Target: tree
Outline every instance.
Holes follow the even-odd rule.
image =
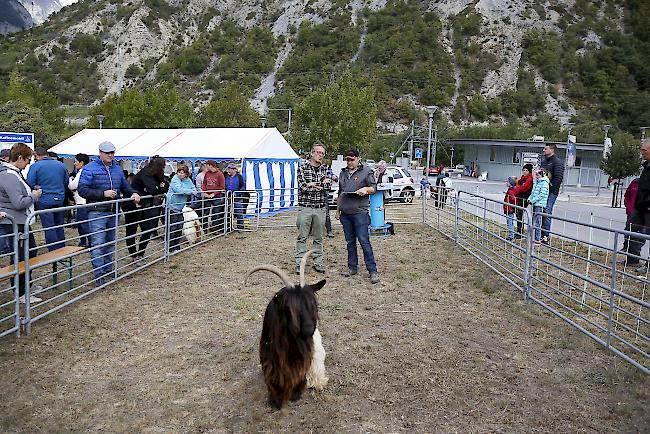
[[[201,111],[195,123],[195,127],[256,127],[260,126],[260,119],[259,115],[250,105],[248,101],[243,95],[240,88],[237,84],[233,83],[227,86],[214,97]]]
[[[106,116],[102,126],[112,128],[184,128],[192,126],[194,113],[190,103],[181,99],[175,89],[168,84],[164,83],[157,87],[150,87],[142,91],[135,89],[126,91],[121,95],[111,95],[101,104],[91,109],[88,127],[97,128],[96,114],[101,114]]]
[[[30,106],[24,102],[11,100],[0,105],[0,131],[4,131],[24,133],[34,133],[35,141],[39,146],[51,147],[59,143],[60,137],[58,133],[46,119],[40,109]]]
[[[313,92],[297,107],[294,126],[292,127],[291,140],[293,147],[307,149],[315,143],[323,143],[331,156],[341,153],[350,148],[356,148],[363,152],[368,150],[370,144],[376,135],[376,120],[377,110],[374,98],[375,94],[374,87],[364,84],[347,72],[336,82],[325,88]]]
[[[627,144],[623,142],[615,142],[605,156],[601,162],[601,169],[612,178],[617,180],[613,191],[612,202],[612,206],[617,206],[617,200],[618,187],[622,179],[640,173],[641,161],[638,146]]]

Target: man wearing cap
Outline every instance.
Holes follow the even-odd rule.
[[[210,229],[215,232],[221,232],[224,228],[224,201],[225,177],[214,160],[208,160],[206,163],[207,170],[204,176],[201,188],[203,195],[204,201],[202,209],[204,217],[204,230],[208,233]]]
[[[237,227],[238,230],[243,228],[242,192],[244,189],[244,181],[242,176],[238,172],[237,165],[230,163],[226,169],[227,173],[225,177],[225,189],[233,195],[233,201],[234,215]]]
[[[296,223],[298,231],[295,254],[296,272],[299,273],[300,263],[307,250],[307,244],[310,234],[313,239],[314,261],[314,270],[320,273],[326,273],[323,261],[323,236],[326,220],[326,208],[328,204],[328,189],[332,182],[332,172],[323,162],[325,151],[323,144],[314,144],[311,149],[310,158],[298,168],[298,195],[299,213]]]
[[[69,174],[63,163],[48,155],[47,148],[37,147],[35,151],[36,162],[31,165],[26,179],[32,189],[42,189],[43,193],[35,208],[37,210],[53,210],[64,205],[69,178]],[[47,247],[49,251],[65,247],[64,218],[64,213],[60,211],[53,211],[40,214],[42,226],[44,230]]]
[[[112,265],[115,246],[113,242],[116,236],[117,214],[118,209],[114,201],[120,198],[120,194],[124,197],[130,197],[137,205],[141,198],[129,185],[119,164],[114,161],[115,153],[115,147],[113,143],[106,141],[99,144],[99,160],[92,161],[84,167],[79,180],[78,191],[81,197],[85,198],[88,204],[96,204],[88,211],[91,244],[92,248],[91,253],[93,268],[97,286],[103,285],[106,278],[110,279],[113,269]]]
[[[360,163],[358,150],[350,150],[344,155],[348,166],[342,170],[339,179],[339,191],[336,214],[336,218],[340,220],[344,230],[348,253],[348,269],[345,276],[356,275],[358,271],[358,259],[356,242],[358,239],[363,251],[365,264],[370,276],[371,283],[377,284],[380,280],[369,236],[369,200],[368,196],[376,191],[376,179],[371,168]]]

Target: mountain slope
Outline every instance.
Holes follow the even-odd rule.
[[[650,66],[643,58],[650,50],[648,32],[650,25],[650,7],[644,0],[566,0],[453,0],[431,1],[342,0],[190,0],[185,2],[158,0],[133,0],[122,3],[111,0],[84,0],[55,14],[38,29],[3,40],[1,49],[17,62],[22,75],[56,94],[62,103],[89,103],[128,87],[163,81],[174,83],[195,105],[203,105],[225,84],[235,81],[257,109],[294,107],[310,91],[333,81],[343,72],[351,69],[375,83],[382,120],[406,123],[418,105],[436,104],[455,123],[516,119],[526,120],[544,113],[563,123],[577,115],[617,122],[630,131],[643,123],[650,124]],[[12,62],[0,63],[0,71],[6,78]]]
[[[18,32],[31,27],[35,24],[34,23],[29,13],[18,0],[4,0],[0,2],[0,34],[5,34]]]

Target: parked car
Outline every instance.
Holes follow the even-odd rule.
[[[416,195],[419,195],[419,186],[416,185],[410,172],[405,168],[397,166],[388,166],[386,169],[386,173],[388,177],[388,182],[378,185],[378,189],[383,189],[385,192],[385,200],[399,200],[407,203],[411,203]]]
[[[457,174],[463,174],[465,170],[465,166],[461,164],[457,165],[453,168],[445,168],[442,173],[446,173],[451,176]]]
[[[439,170],[437,166],[430,166],[428,176],[436,176],[439,174]],[[427,175],[427,169],[425,168],[422,173],[424,177],[425,176]]]

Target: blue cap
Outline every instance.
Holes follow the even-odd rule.
[[[116,147],[115,146],[112,142],[108,141],[105,141],[99,144],[99,151],[107,153],[116,151]]]

